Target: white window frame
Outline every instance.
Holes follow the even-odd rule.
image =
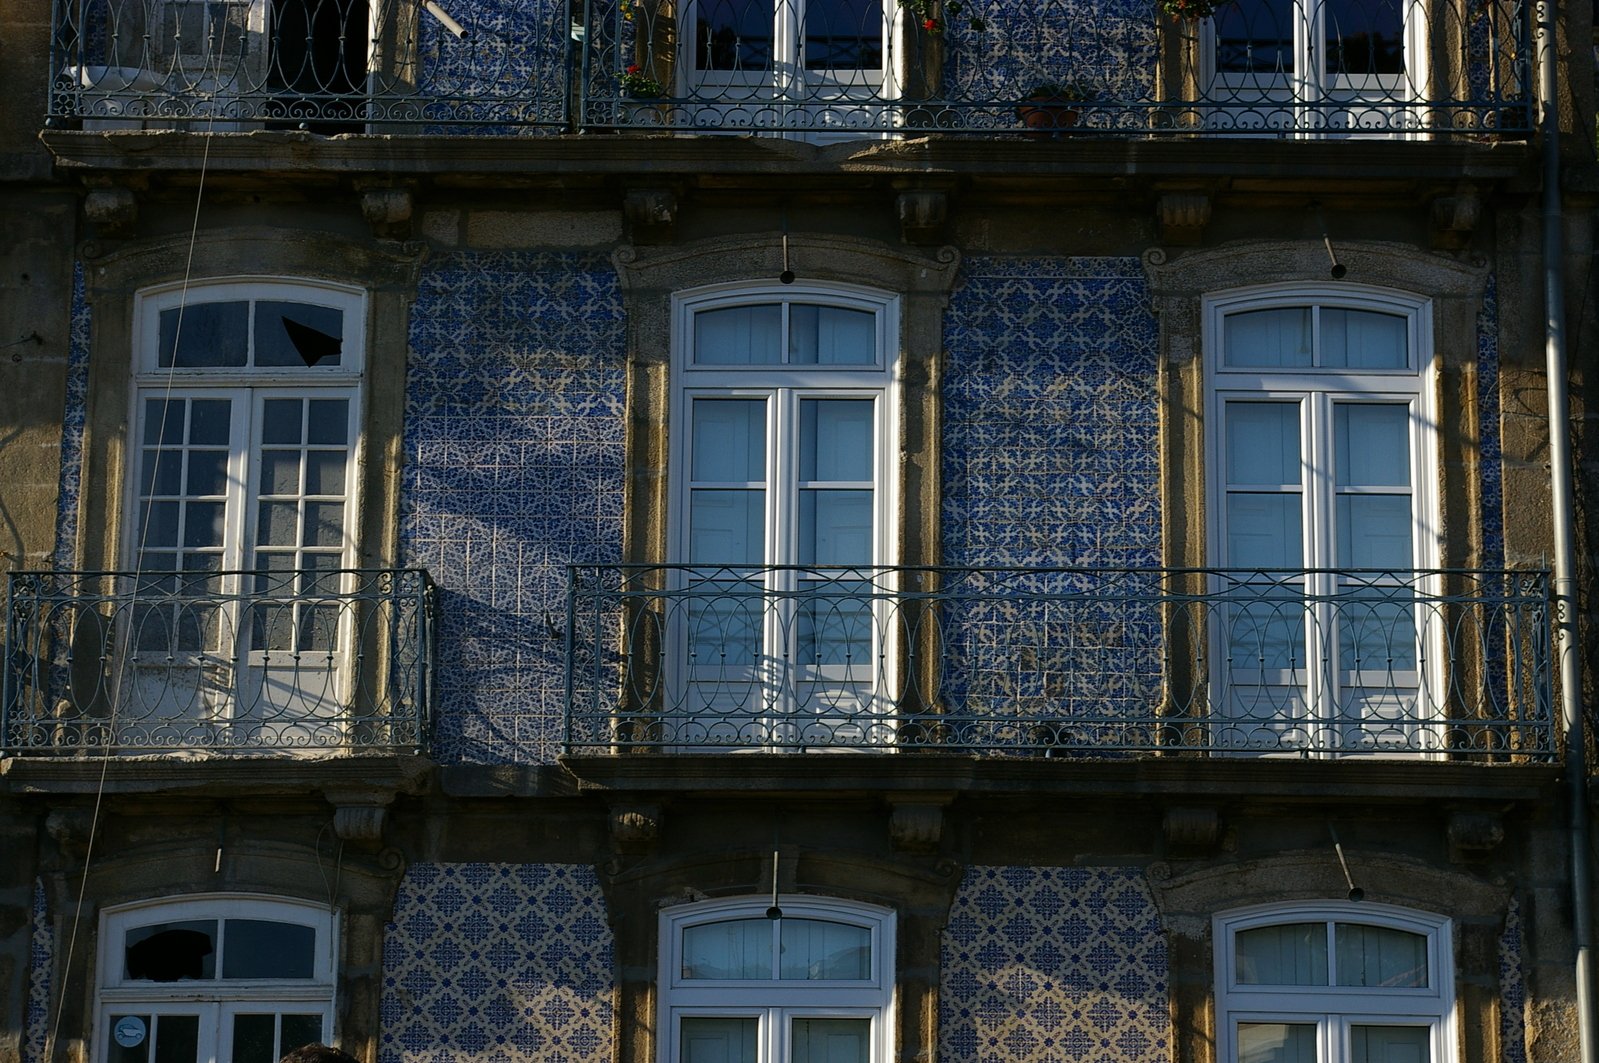
[[[1258,905],[1218,913],[1212,920],[1218,1063],[1238,1063],[1236,1030],[1240,1022],[1316,1024],[1319,1063],[1348,1063],[1348,1032],[1351,1025],[1428,1026],[1432,1063],[1455,1063],[1455,1014],[1452,925],[1448,917],[1374,902],[1327,901]],[[1426,937],[1429,985],[1421,988],[1240,985],[1237,980],[1235,937],[1241,931],[1282,924],[1318,922],[1327,924],[1329,963],[1336,963],[1333,930],[1336,923],[1365,925],[1404,931]]]
[[[794,137],[820,143],[887,135],[897,112],[881,105],[901,97],[901,41],[913,29],[906,9],[896,0],[882,0],[882,61],[880,67],[807,70],[804,64],[806,0],[764,0],[774,8],[772,68],[762,71],[702,69],[697,66],[696,19],[699,3],[715,0],[685,0],[679,20],[677,40],[684,42],[678,66],[683,81],[682,94],[703,102],[691,108],[690,125],[733,132],[778,131],[792,125],[837,125],[838,132],[795,132]],[[873,113],[871,123],[855,122],[854,115]]]
[[[672,486],[668,510],[670,559],[687,561],[690,554],[688,505],[692,404],[703,399],[761,399],[767,403],[767,475],[764,504],[765,552],[759,565],[768,566],[767,591],[790,596],[798,587],[799,574],[769,568],[797,565],[797,457],[777,436],[793,424],[800,401],[814,399],[872,399],[876,415],[873,556],[865,567],[879,570],[894,566],[899,493],[894,460],[899,433],[899,368],[900,300],[893,294],[855,285],[833,284],[723,284],[677,292],[672,299],[673,325],[671,435],[668,481]],[[876,361],[869,365],[693,365],[694,319],[696,312],[771,303],[833,306],[875,314]],[[796,666],[792,683],[871,683],[867,699],[875,705],[889,699],[897,680],[877,664]],[[781,658],[780,641],[793,625],[764,609],[763,657]],[[873,609],[873,640],[885,638],[890,626],[884,608]],[[691,681],[685,667],[668,681],[674,691],[684,691]],[[838,746],[882,743],[870,734],[855,742],[840,739]],[[672,648],[673,661],[687,661],[686,645]],[[817,565],[818,571],[861,567]],[[892,652],[878,659],[894,661]],[[789,441],[797,441],[797,427]]]
[[[335,398],[348,401],[348,439],[344,489],[343,543],[339,545],[339,569],[355,567],[365,455],[367,295],[357,287],[293,278],[232,277],[187,284],[170,284],[143,290],[135,298],[133,372],[128,423],[131,427],[122,513],[126,514],[120,550],[126,570],[140,568],[144,433],[147,400],[228,398],[236,410],[230,433],[221,570],[232,573],[258,568],[256,529],[260,497],[259,471],[261,403],[273,399]],[[292,302],[329,307],[341,312],[342,332],[338,366],[161,367],[160,363],[160,321],[163,310],[242,300],[252,305],[246,328],[252,327],[258,301]],[[223,619],[224,629],[234,634],[234,646],[195,652],[191,675],[234,675],[232,685],[207,685],[193,701],[203,718],[226,722],[237,710],[241,684],[254,670],[265,683],[265,652],[250,644],[247,618],[236,608]],[[338,647],[351,647],[355,636],[353,614],[343,609],[336,635]],[[221,579],[221,594],[247,599],[250,591],[236,574]],[[346,683],[354,655],[341,650],[332,656],[338,684]],[[282,737],[293,739],[293,723]]]
[[[785,894],[775,898],[783,919],[812,919],[855,926],[869,931],[872,953],[869,978],[859,980],[691,979],[682,977],[682,940],[685,931],[695,926],[737,919],[770,920],[767,912],[774,899],[770,896],[717,899],[670,908],[661,912],[657,980],[658,1010],[657,1063],[681,1063],[679,1024],[683,1017],[758,1018],[759,1063],[787,1063],[781,1052],[791,1018],[865,1018],[872,1022],[870,1063],[887,1063],[892,1057],[895,950],[895,915],[891,909],[849,900]]]
[[[1200,38],[1204,91],[1213,124],[1226,129],[1257,129],[1260,135],[1289,135],[1306,138],[1355,135],[1388,139],[1416,139],[1426,116],[1416,102],[1428,83],[1430,55],[1427,33],[1433,0],[1397,0],[1403,19],[1403,69],[1398,75],[1328,76],[1323,53],[1328,0],[1292,0],[1290,29],[1293,67],[1280,73],[1265,69],[1243,73],[1217,70],[1219,47],[1215,20],[1206,19]],[[1271,111],[1284,108],[1294,116],[1292,131],[1272,122]],[[1382,123],[1375,129],[1363,128],[1361,114],[1382,114]]]
[[[215,893],[136,902],[109,907],[101,913],[98,958],[99,977],[92,1042],[94,1063],[109,1060],[109,1016],[135,1010],[154,1015],[196,1015],[199,1019],[198,1063],[216,1063],[226,1052],[236,1015],[267,1011],[322,1015],[322,1037],[326,1044],[335,1036],[337,951],[340,935],[340,912],[330,907],[296,899],[244,893]],[[293,923],[314,930],[312,978],[304,979],[223,979],[220,955],[213,979],[160,982],[124,978],[124,939],[128,932],[151,924],[195,920],[213,920],[217,922],[220,950],[225,950],[224,919],[254,919]]]
[[[1337,569],[1334,488],[1331,476],[1333,406],[1344,403],[1405,404],[1410,408],[1411,569],[1419,572],[1438,569],[1443,552],[1438,480],[1437,372],[1430,301],[1407,293],[1362,285],[1260,285],[1211,295],[1204,299],[1204,359],[1208,565],[1223,569],[1237,566],[1227,555],[1225,412],[1229,404],[1253,402],[1300,402],[1302,569]],[[1403,316],[1411,364],[1403,369],[1285,368],[1231,367],[1226,364],[1224,326],[1227,315],[1255,310],[1306,307],[1359,310]],[[1337,620],[1330,605],[1321,605],[1308,624],[1303,683],[1310,729],[1368,726],[1345,719],[1340,707],[1343,689],[1337,656]],[[1405,724],[1421,728],[1430,755],[1441,755],[1442,737],[1419,721],[1440,716],[1448,687],[1441,625],[1431,611],[1417,610],[1417,637],[1424,661],[1416,673],[1416,718],[1406,717]],[[1228,711],[1223,670],[1228,658],[1221,624],[1211,624],[1212,702],[1222,715]],[[1325,573],[1304,579],[1306,593],[1327,603],[1339,591],[1338,575]],[[1443,590],[1434,574],[1415,580],[1416,593],[1431,596]],[[1365,686],[1357,675],[1348,686]]]

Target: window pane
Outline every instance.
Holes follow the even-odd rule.
[[[1342,596],[1338,599],[1340,668],[1345,671],[1381,672],[1388,675],[1395,670],[1408,671],[1417,669],[1419,657],[1413,592],[1407,588],[1393,587],[1360,591]]]
[[[701,311],[694,316],[694,363],[701,365],[775,365],[781,363],[781,307],[776,303]],[[764,9],[769,33],[771,8],[768,4]],[[749,0],[737,0],[736,6],[746,6]],[[724,3],[717,6],[731,8],[734,3]]]
[[[757,1063],[757,1020],[753,1018],[722,1018],[684,1017],[681,1021],[681,1063]]]
[[[765,919],[740,919],[688,927],[683,933],[682,977],[689,979],[770,979],[772,975],[771,947],[772,923]]]
[[[155,1017],[156,1028],[155,1047],[152,1063],[195,1063],[198,1057],[199,1019],[194,1015],[160,1015]]]
[[[1256,310],[1229,314],[1224,320],[1225,364],[1232,367],[1306,368],[1312,365],[1311,311],[1307,306]],[[1270,26],[1275,15],[1263,11],[1267,5],[1256,0],[1238,0],[1221,6],[1216,15],[1218,26],[1242,17]],[[1274,0],[1270,7],[1283,7],[1282,17],[1286,19],[1287,3]],[[1257,56],[1255,69],[1260,70]]]
[[[149,1035],[155,1018],[151,1014],[131,1015],[123,1013],[113,1013],[108,1018],[108,1028],[110,1033],[106,1055],[107,1063],[148,1063],[153,1046]]]
[[[873,558],[873,519],[872,492],[868,490],[803,490],[799,496],[799,564],[825,566],[870,564]]]
[[[241,367],[246,364],[248,305],[244,300],[193,304],[181,309],[175,307],[160,312],[158,363],[160,367],[194,368]]]
[[[791,364],[814,365],[875,365],[877,360],[876,341],[876,315],[871,312],[844,308],[796,304],[790,307],[789,359]]]
[[[1324,308],[1320,311],[1322,363],[1326,367],[1360,369],[1403,369],[1409,366],[1407,320],[1400,315],[1336,308]]]
[[[306,455],[306,493],[310,495],[320,495],[343,496],[346,486],[346,451],[312,451]]]
[[[1303,566],[1301,498],[1297,493],[1280,493],[1274,494],[1233,492],[1226,497],[1227,541],[1227,565],[1234,568],[1297,569]]]
[[[1399,5],[1409,0],[1323,0],[1322,7],[1326,33],[1325,69],[1328,74],[1349,76],[1356,75],[1399,74],[1404,71],[1403,21]]]
[[[1316,1025],[1310,1024],[1261,1023],[1240,1023],[1237,1029],[1239,1063],[1316,1063]]]
[[[800,405],[801,455],[800,480],[808,482],[826,481],[871,482],[874,478],[874,402],[868,399],[803,400]]]
[[[1300,405],[1296,402],[1228,402],[1225,407],[1225,434],[1227,481],[1231,486],[1270,486],[1299,485],[1302,481],[1300,426]]]
[[[188,496],[220,496],[226,493],[228,452],[224,450],[196,450],[189,451],[187,458],[187,472],[184,491]]]
[[[881,0],[807,0],[805,7],[805,65],[807,69],[873,69],[881,67],[883,52],[882,40],[883,18]]]
[[[1350,1030],[1351,1050],[1351,1063],[1427,1063],[1430,1059],[1430,1029],[1426,1027],[1407,1027],[1364,1025],[1353,1025]]]
[[[255,365],[268,367],[337,366],[342,361],[343,315],[339,309],[302,303],[262,300],[255,306]]]
[[[804,587],[797,604],[794,627],[796,644],[793,657],[801,665],[864,665],[871,662],[875,643],[872,589],[869,583],[857,581],[831,581]]]
[[[324,1041],[322,1016],[318,1014],[286,1014],[281,1016],[281,1032],[278,1052],[279,1056],[303,1045]]]
[[[765,482],[765,400],[695,400],[692,409],[692,441],[691,478],[698,482],[759,483]]]
[[[240,1014],[235,1016],[234,1022],[231,1063],[275,1063],[280,1054],[276,1050],[276,1016],[272,1014],[249,1015]]]
[[[871,977],[871,934],[867,928],[820,920],[800,919],[783,919],[781,929],[781,954],[780,977],[784,979],[827,980],[864,980]]]
[[[1323,922],[1275,925],[1240,931],[1235,936],[1236,960],[1236,982],[1241,985],[1277,985],[1324,986],[1328,984],[1327,945],[1327,928]]]
[[[262,403],[262,422],[261,441],[265,444],[291,444],[298,445],[302,443],[303,415],[303,401],[298,399],[268,399]]]
[[[232,405],[229,399],[196,399],[191,402],[191,421],[188,441],[192,444],[210,446],[226,446],[230,442],[232,419]]]
[[[215,977],[215,949],[217,928],[214,920],[203,920],[153,924],[128,930],[125,939],[125,978],[165,982],[189,979],[210,979]]]
[[[1337,566],[1345,568],[1408,569],[1412,566],[1412,514],[1409,495],[1338,495],[1336,501],[1338,532]]]
[[[1341,486],[1410,486],[1410,455],[1409,412],[1407,406],[1395,404],[1337,403],[1334,407],[1336,450],[1336,485]]]
[[[792,1026],[792,1063],[868,1063],[870,1056],[870,1019],[794,1018]]]
[[[1429,983],[1428,973],[1427,940],[1424,935],[1391,928],[1353,924],[1336,924],[1337,956],[1337,984],[1343,986],[1398,988],[1425,988]]]
[[[726,565],[759,564],[764,558],[764,514],[765,492],[758,490],[719,490],[697,489],[690,492],[690,512],[689,561],[695,564]]]
[[[308,423],[307,442],[313,445],[345,445],[348,440],[348,399],[322,399],[308,401]]]
[[[225,923],[223,978],[312,978],[314,970],[315,931],[313,927],[279,921],[228,919]]]

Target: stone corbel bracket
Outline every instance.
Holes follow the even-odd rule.
[[[1475,187],[1463,182],[1450,195],[1441,195],[1433,199],[1430,204],[1429,229],[1432,247],[1442,250],[1460,250],[1468,245],[1481,218],[1482,208],[1481,196]]]
[[[1447,835],[1452,859],[1457,862],[1485,855],[1498,847],[1504,839],[1503,817],[1497,812],[1476,810],[1457,810],[1450,814],[1447,825]]]
[[[415,206],[415,197],[411,188],[400,186],[385,185],[358,187],[362,215],[371,226],[375,236],[385,239],[405,240],[410,237]]]
[[[341,840],[362,848],[375,849],[381,846],[388,810],[395,797],[394,792],[354,791],[329,790],[325,795],[334,808],[334,831]]]
[[[889,797],[890,812],[889,827],[890,839],[895,849],[908,852],[925,853],[936,852],[941,842],[946,810],[954,795],[934,794],[911,797]]]
[[[618,852],[630,854],[644,853],[651,850],[659,837],[663,815],[661,806],[653,803],[614,804],[609,811],[609,829],[612,841]]]
[[[75,808],[56,808],[46,816],[46,831],[55,842],[64,857],[74,863],[80,863],[87,857],[94,819],[93,813],[89,809]]]
[[[1221,836],[1221,820],[1218,810],[1212,806],[1173,806],[1166,810],[1163,820],[1163,833],[1168,844],[1174,848],[1208,850],[1216,846]]]
[[[623,212],[630,239],[637,243],[653,243],[668,242],[673,238],[679,207],[677,193],[665,188],[628,189],[623,199]]]
[[[85,220],[94,227],[100,236],[119,238],[133,236],[138,216],[138,201],[134,190],[127,186],[105,182],[91,187],[84,196],[83,209]]]
[[[901,228],[902,237],[907,244],[928,245],[942,243],[949,214],[949,195],[942,190],[916,189],[899,193],[896,202],[897,218]]]
[[[1162,242],[1178,246],[1194,246],[1199,244],[1212,215],[1212,204],[1210,195],[1197,192],[1168,192],[1158,198],[1156,212],[1159,237]]]

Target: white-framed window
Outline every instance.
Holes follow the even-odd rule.
[[[870,722],[879,696],[885,692],[881,568],[892,563],[893,519],[892,440],[896,438],[894,384],[899,302],[890,295],[856,287],[790,285],[704,289],[678,296],[675,307],[672,551],[692,592],[676,654],[683,667],[676,686],[689,712],[703,721],[697,737],[709,745],[808,744],[859,744],[885,740]]]
[[[331,1042],[339,918],[330,908],[300,901],[252,895],[216,894],[125,905],[106,909],[101,918],[99,981],[93,1057],[96,1063],[273,1063],[289,1050],[311,1042]]]
[[[1453,958],[1450,920],[1426,913],[1369,902],[1328,902],[1253,907],[1220,914],[1213,921],[1218,1058],[1223,1063],[1453,1063]]]
[[[778,897],[781,917],[768,917],[769,897],[705,901],[666,910],[660,916],[659,1039],[659,1063],[886,1063],[891,1054],[895,921],[891,910],[861,903],[799,895]]]
[[[1211,561],[1223,571],[1212,649],[1213,702],[1228,721],[1227,745],[1267,749],[1302,747],[1349,751],[1429,748],[1434,737],[1424,725],[1441,711],[1442,679],[1431,672],[1441,654],[1424,652],[1440,621],[1423,603],[1434,587],[1440,540],[1434,487],[1437,466],[1429,303],[1416,297],[1350,285],[1336,288],[1266,288],[1235,292],[1207,299],[1207,418]]]
[[[1233,0],[1217,9],[1203,38],[1208,76],[1206,98],[1215,105],[1212,122],[1228,128],[1307,131],[1310,135],[1364,133],[1400,135],[1417,125],[1421,116],[1407,106],[1421,94],[1426,83],[1427,6],[1424,0]]]
[[[882,128],[889,113],[871,104],[898,97],[893,69],[895,34],[905,32],[903,17],[895,0],[692,0],[684,5],[679,35],[684,51],[680,65],[688,79],[687,94],[697,99],[714,99],[722,103],[697,110],[694,124],[732,128],[836,127],[842,137]]]
[[[131,471],[127,489],[125,566],[136,574],[135,593],[146,598],[123,637],[132,662],[121,685],[124,720],[163,718],[220,721],[303,717],[333,710],[349,653],[351,616],[333,597],[347,589],[354,558],[364,354],[365,298],[357,289],[251,279],[145,291],[136,302]]]

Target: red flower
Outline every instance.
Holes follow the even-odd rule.
[[[924,30],[931,31],[935,30],[937,26],[936,19],[929,17],[924,20],[922,25]]]
[[[626,67],[626,73],[630,75],[634,75],[639,73],[641,68],[638,64],[631,64]]]

